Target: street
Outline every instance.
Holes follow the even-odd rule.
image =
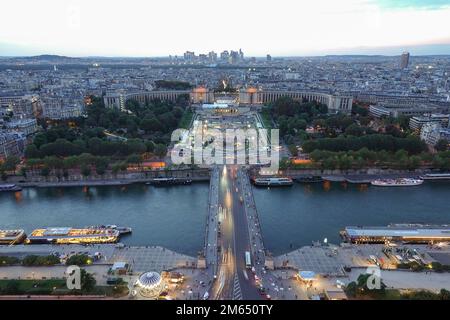
[[[224,167],[220,174],[219,199],[219,205],[222,209],[221,214],[220,234],[219,243],[221,247],[222,259],[219,267],[218,278],[219,285],[221,289],[218,295],[218,299],[249,300],[262,299],[256,287],[253,273],[246,268],[245,251],[251,252],[251,246],[249,236],[247,219],[243,204],[240,200],[241,195],[240,188],[237,178],[237,167]]]

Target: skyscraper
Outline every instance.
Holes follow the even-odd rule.
[[[244,54],[242,50],[243,49],[239,49],[239,54],[241,62],[242,61],[244,61]]]
[[[228,62],[229,56],[230,56],[228,51],[226,50],[224,51],[220,54],[220,58],[223,62],[224,61]]]
[[[240,58],[239,52],[238,51],[234,51],[232,50],[230,54],[229,61],[229,63],[234,64],[239,62]]]
[[[217,53],[216,53],[213,51],[212,51],[208,53],[209,62],[211,63],[215,63],[217,60]]]
[[[405,52],[401,55],[400,64],[400,68],[403,69],[407,68],[409,64],[409,58],[410,56],[409,52]]]

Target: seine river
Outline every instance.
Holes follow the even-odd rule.
[[[168,188],[161,188],[143,185],[133,185],[124,187],[112,186],[90,187],[88,191],[81,187],[59,188],[36,188],[25,189],[20,193],[0,193],[0,229],[11,228],[22,228],[29,234],[34,228],[43,227],[80,227],[113,224],[120,226],[133,227],[133,234],[123,237],[120,241],[129,245],[159,245],[195,256],[202,247],[206,220],[209,186],[208,182],[188,186],[175,186]]]
[[[0,229],[15,228],[22,228],[29,232],[38,227],[80,227],[105,224],[133,227],[133,235],[122,238],[121,242],[131,245],[160,245],[179,252],[194,255],[202,248],[204,236],[209,188],[207,182],[188,186],[179,186],[164,188],[141,185],[135,185],[123,187],[92,187],[87,190],[80,187],[66,188],[36,188],[25,189],[20,193],[0,193]],[[275,254],[280,254],[304,245],[310,245],[313,241],[327,238],[329,242],[339,243],[339,230],[348,225],[385,225],[393,222],[402,223],[415,222],[438,223],[450,223],[450,183],[438,182],[434,183],[426,182],[422,186],[407,188],[381,188],[325,183],[305,185],[297,184],[290,188],[254,189],[255,200],[259,213],[266,247]]]
[[[390,223],[427,223],[450,224],[450,182],[426,182],[422,185],[415,187],[398,187],[388,188],[336,183],[302,184],[294,184],[292,188],[275,189],[264,189],[254,188],[254,195],[260,218],[266,248],[276,254],[285,253],[300,246],[311,245],[313,241],[323,241],[326,237],[329,242],[337,244],[340,242],[339,232],[343,227],[364,225],[375,226],[384,226]]]

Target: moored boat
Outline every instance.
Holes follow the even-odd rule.
[[[177,178],[155,178],[145,184],[150,185],[161,186],[180,185],[188,185],[192,184],[192,180],[191,179]]]
[[[365,243],[384,243],[388,242],[411,243],[425,243],[448,242],[450,241],[450,225],[444,225],[412,224],[391,224],[385,227],[374,226],[348,226],[343,230],[339,231],[341,236],[345,242],[360,244]]]
[[[293,185],[293,181],[291,178],[287,177],[272,177],[270,178],[252,178],[252,183],[256,186],[278,187],[285,186],[291,186]]]
[[[450,180],[450,173],[429,173],[431,174],[427,174],[420,176],[420,179],[425,180]]]
[[[47,228],[37,229],[32,232],[25,241],[26,244],[75,244],[114,243],[118,241],[120,234],[118,230],[103,228],[88,228],[78,229],[67,227],[59,227],[57,228]]]
[[[22,188],[14,184],[0,184],[0,192],[14,192],[21,191],[22,189]]]
[[[131,234],[132,232],[132,228],[130,227],[119,227],[115,225],[102,225],[98,226],[90,226],[85,228],[90,229],[109,229],[116,230],[118,231],[120,235]]]
[[[20,229],[17,229],[13,230],[0,230],[0,245],[6,245],[19,244],[23,242],[23,241],[26,237],[24,230]]]
[[[421,179],[405,178],[399,178],[397,179],[381,179],[373,180],[371,183],[372,186],[387,187],[397,187],[416,186],[420,185],[425,181]]]
[[[299,177],[295,179],[296,182],[301,183],[317,183],[322,182],[325,180],[320,176],[302,176],[304,177]]]

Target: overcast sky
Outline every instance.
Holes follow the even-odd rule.
[[[2,0],[0,6],[2,14],[0,21],[0,55],[59,54],[73,56],[155,56],[180,55],[187,50],[201,52],[230,50],[242,48],[247,56],[262,56],[269,53],[275,56],[304,55],[317,55],[339,53],[391,53],[410,49],[414,55],[414,49],[421,46],[422,54],[450,54],[450,0],[243,0],[74,0],[6,0]]]

